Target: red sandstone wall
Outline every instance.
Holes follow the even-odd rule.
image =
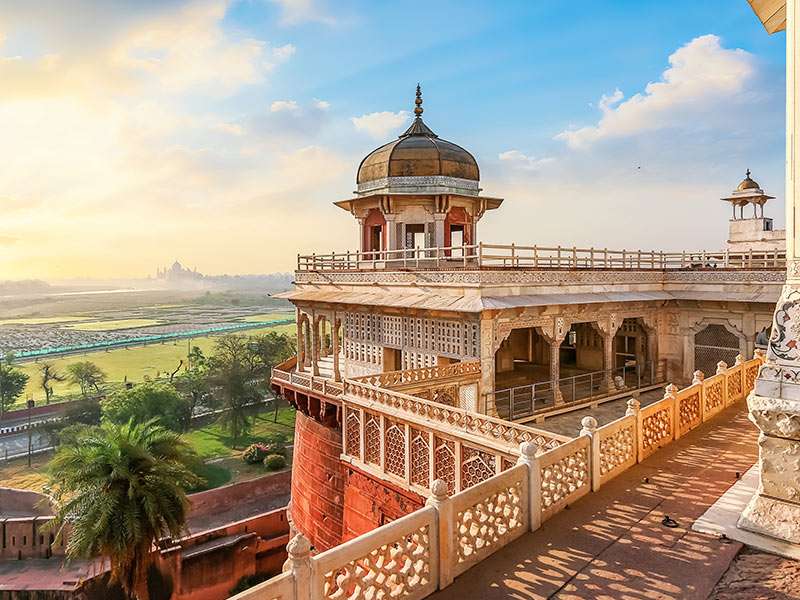
[[[323,551],[341,543],[342,534],[344,491],[344,480],[340,457],[342,452],[341,433],[338,429],[328,428],[297,410],[296,417],[292,476],[291,513],[294,526],[309,538],[317,551]]]
[[[346,479],[344,497],[343,526],[343,541],[349,540],[408,514],[424,506],[424,499],[417,494],[402,489],[375,477],[350,465],[343,465]]]

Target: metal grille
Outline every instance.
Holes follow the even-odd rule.
[[[710,324],[695,335],[694,369],[703,371],[707,376],[715,375],[718,361],[723,361],[729,365],[733,365],[740,350],[739,338],[734,334],[728,331],[724,326],[717,324]]]

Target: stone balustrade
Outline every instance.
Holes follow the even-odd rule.
[[[681,390],[669,384],[663,399],[642,409],[636,399],[630,399],[626,415],[599,428],[594,417],[584,417],[579,436],[546,449],[531,439],[522,439],[516,452],[516,465],[501,452],[480,460],[488,476],[458,491],[432,467],[431,435],[428,431],[427,455],[421,447],[410,447],[425,436],[413,434],[409,425],[385,424],[392,419],[381,413],[373,435],[379,452],[385,452],[386,442],[407,440],[403,469],[406,473],[416,458],[429,467],[421,469],[430,482],[426,507],[312,558],[308,541],[301,534],[290,540],[284,573],[234,597],[238,600],[329,600],[344,598],[399,598],[417,600],[449,585],[458,575],[528,531],[535,531],[549,518],[703,422],[713,418],[723,408],[742,399],[752,390],[763,356],[745,362],[740,355],[732,368],[720,362],[717,373],[707,378],[698,371],[692,384]],[[370,406],[380,410],[396,401],[413,402],[414,414],[423,415],[433,407],[417,398],[410,397],[355,407],[344,401],[344,410],[362,419]],[[359,422],[358,437],[350,439],[345,425],[345,448],[364,456],[366,431]],[[398,393],[351,381],[362,392]],[[478,433],[483,425],[490,430],[496,425],[490,419],[472,430]],[[480,419],[481,415],[466,415],[470,419]]]
[[[339,396],[343,393],[343,384],[332,379],[314,375],[304,372],[298,372],[294,370],[297,362],[297,357],[295,356],[272,368],[271,380],[286,383],[305,391],[318,393],[326,396],[330,398],[335,398]]]
[[[393,371],[353,378],[353,380],[375,386],[396,389],[401,389],[407,386],[434,381],[438,382],[444,379],[458,378],[473,381],[479,378],[481,370],[479,361],[454,362],[453,364]]]
[[[785,250],[750,250],[742,252],[700,250],[675,252],[632,250],[615,250],[561,246],[551,247],[510,244],[490,244],[482,242],[478,244],[450,247],[406,248],[391,250],[303,255],[297,256],[297,271],[349,271],[407,269],[470,269],[493,268],[633,270],[760,269],[786,270]]]

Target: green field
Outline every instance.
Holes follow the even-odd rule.
[[[173,372],[185,357],[191,347],[197,346],[206,354],[212,353],[216,336],[205,336],[196,338],[171,341],[152,345],[97,351],[79,355],[41,359],[37,362],[23,362],[18,366],[30,376],[28,384],[18,403],[23,403],[30,396],[38,403],[44,401],[44,393],[40,386],[39,363],[46,361],[53,364],[59,372],[64,373],[68,364],[87,360],[95,363],[104,371],[111,382],[121,382],[126,379],[132,382],[141,382],[145,376],[155,378]],[[285,334],[294,335],[296,328],[294,324],[286,324],[277,326],[258,328],[236,333],[239,335],[257,335],[272,331]],[[79,391],[77,387],[65,382],[54,384],[55,395],[75,394]]]
[[[56,316],[52,317],[39,317],[13,318],[0,320],[0,325],[30,325],[55,324],[88,320],[92,318],[87,316]]]
[[[127,319],[103,321],[99,321],[83,322],[67,326],[71,329],[86,331],[110,331],[152,326],[161,324],[161,321],[154,319],[140,319],[135,318],[131,319]]]

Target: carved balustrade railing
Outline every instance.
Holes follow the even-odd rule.
[[[469,361],[436,366],[393,371],[353,378],[354,381],[365,383],[378,387],[382,387],[394,389],[402,389],[406,386],[411,386],[421,383],[453,378],[462,378],[470,380],[474,380],[480,377],[480,361]]]
[[[392,411],[403,418],[417,420],[436,430],[462,436],[474,436],[488,443],[495,444],[500,448],[516,449],[521,442],[533,442],[543,449],[555,447],[571,438],[564,436],[522,425],[463,409],[435,402],[393,390],[377,387],[353,380],[345,380],[343,401],[364,408],[380,412]]]
[[[272,382],[284,383],[304,391],[313,392],[321,394],[328,397],[339,397],[343,392],[343,384],[332,379],[319,376],[315,376],[309,373],[295,371],[297,359],[295,356],[272,368],[271,376]]]
[[[599,428],[593,417],[584,417],[579,435],[545,451],[531,439],[522,441],[515,453],[494,458],[494,471],[490,459],[470,458],[475,467],[486,471],[481,480],[459,490],[439,475],[449,476],[430,467],[432,457],[419,447],[421,463],[428,462],[428,468],[420,471],[430,482],[426,507],[316,556],[310,556],[310,543],[299,534],[287,546],[289,557],[281,575],[236,596],[234,600],[329,600],[349,598],[385,598],[420,599],[451,584],[455,577],[525,533],[538,530],[543,522],[698,425],[711,419],[724,407],[742,399],[752,390],[763,355],[748,361],[740,359],[731,368],[720,362],[716,374],[707,378],[697,371],[693,384],[681,390],[668,385],[663,399],[642,408],[634,398],[628,402],[628,414]],[[405,425],[393,433],[391,418],[379,411],[385,426],[373,430],[378,439],[378,449],[390,439],[423,439]],[[354,409],[347,401],[349,390],[346,384],[344,408],[361,417],[371,409],[383,411],[389,404],[384,400]],[[358,428],[360,437],[349,439],[345,432],[345,448],[358,446],[361,457],[366,450],[363,427]],[[425,414],[426,402],[409,396],[401,400],[414,403],[418,414]],[[365,384],[349,382],[363,391],[362,385],[382,393],[398,394]],[[407,471],[411,463],[406,455],[403,470]]]
[[[563,246],[550,247],[509,244],[481,244],[445,247],[411,248],[379,251],[297,255],[297,271],[333,271],[405,269],[457,269],[496,268],[638,270],[741,269],[785,269],[785,250],[731,252],[727,251],[691,251],[673,252],[633,250],[610,250],[606,248],[583,248]]]

